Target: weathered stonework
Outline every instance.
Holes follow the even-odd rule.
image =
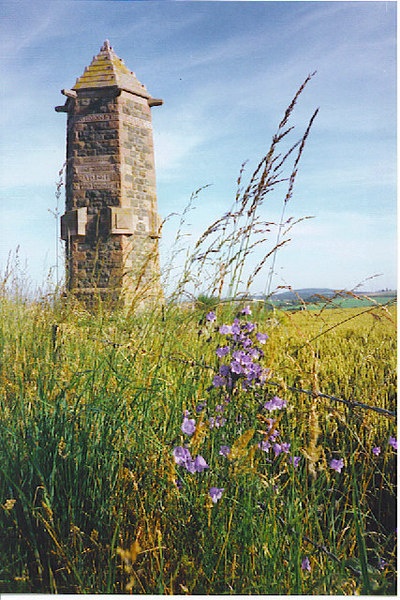
[[[86,297],[89,303],[96,297],[129,304],[154,302],[162,298],[157,240],[160,236],[160,221],[157,211],[156,184],[151,114],[151,107],[163,103],[153,98],[128,69],[106,41],[100,51],[72,89],[61,91],[67,98],[65,105],[55,109],[59,112],[67,112],[66,211],[61,220],[61,234],[66,243],[66,267],[68,288],[80,297]]]

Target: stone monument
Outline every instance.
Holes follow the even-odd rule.
[[[158,248],[161,226],[157,210],[156,185],[151,108],[162,104],[162,100],[153,98],[117,55],[107,40],[72,89],[61,90],[67,98],[64,105],[56,107],[56,112],[67,112],[66,210],[61,219],[61,237],[66,243],[66,284],[68,289],[89,305],[100,299],[112,305],[141,305],[159,301],[162,296]]]

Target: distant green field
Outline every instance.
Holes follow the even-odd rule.
[[[346,298],[340,297],[332,299],[328,298],[319,302],[306,302],[303,304],[298,303],[296,304],[279,304],[279,308],[282,310],[318,310],[330,308],[330,309],[345,308],[356,308],[371,307],[375,305],[385,305],[389,303],[391,305],[396,302],[396,296],[381,295],[383,296],[378,296],[359,298],[350,297]]]

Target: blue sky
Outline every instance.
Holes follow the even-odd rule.
[[[273,134],[294,93],[308,74],[317,71],[293,112],[294,140],[301,134],[315,108],[320,110],[306,145],[293,196],[287,207],[287,216],[315,218],[301,222],[291,231],[291,242],[276,255],[274,286],[352,288],[371,276],[382,274],[362,285],[365,290],[396,288],[396,2],[361,2],[235,2],[50,0],[0,0],[0,63],[3,92],[0,102],[0,268],[3,272],[9,254],[19,246],[19,256],[34,284],[41,284],[55,261],[55,221],[49,209],[54,210],[56,181],[65,156],[65,115],[54,112],[54,107],[65,102],[59,90],[72,87],[107,38],[115,51],[155,97],[164,99],[164,106],[152,108],[156,156],[159,211],[163,217],[183,211],[193,191],[206,185],[189,220],[186,240],[189,245],[213,220],[230,209],[236,192],[236,180],[242,163],[247,160],[248,176],[268,149]],[[279,220],[283,195],[276,194],[267,199],[262,212],[266,220]],[[172,218],[165,228],[161,249],[163,263],[169,256],[178,221]],[[258,280],[254,292],[263,291],[264,281]]]

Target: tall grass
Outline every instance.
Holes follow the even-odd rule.
[[[195,307],[173,301],[148,312],[97,309],[89,313],[75,298],[28,300],[5,285],[0,292],[0,553],[0,592],[195,594],[394,594],[396,590],[396,422],[391,417],[317,396],[320,392],[392,410],[396,409],[395,308],[380,307],[357,316],[356,309],[286,313],[256,303],[250,310],[240,297],[223,303],[221,293],[235,294],[243,283],[244,261],[253,247],[250,237],[259,225],[251,210],[253,200],[258,206],[286,156],[301,155],[308,131],[288,154],[263,160],[251,184],[238,195],[240,210],[216,224],[210,237],[203,235],[173,300],[185,293],[194,263],[206,264],[215,247],[223,253],[214,263],[222,279],[215,278]],[[297,167],[296,158],[285,196],[289,199]],[[280,126],[281,139],[293,107],[291,103]],[[283,237],[276,238],[268,252],[272,258]],[[220,270],[228,259],[231,278]],[[311,394],[297,393],[289,388],[309,389]],[[204,241],[206,256],[198,260]]]
[[[280,437],[290,444],[290,455],[301,457],[296,469],[287,455],[259,449],[270,415],[259,406],[277,393],[266,385],[255,392],[237,392],[225,413],[227,424],[210,429],[209,420],[220,400],[219,389],[211,386],[219,363],[215,351],[222,339],[214,324],[197,325],[201,313],[176,309],[162,315],[127,319],[118,314],[96,315],[73,311],[61,314],[49,306],[11,302],[1,298],[1,407],[0,444],[1,553],[0,584],[2,591],[100,593],[195,593],[334,594],[362,592],[395,593],[395,452],[388,440],[395,435],[395,423],[383,416],[284,390],[286,384],[318,389],[392,409],[395,405],[395,322],[364,317],[336,329],[298,351],[304,338],[312,338],[320,326],[307,313],[283,314],[260,311],[251,317],[268,336],[263,363],[282,386],[279,395],[287,401],[287,408],[278,412]],[[188,442],[192,456],[203,455],[211,469],[191,474],[174,462],[173,449]],[[196,421],[196,433],[189,437],[181,431],[184,410]],[[218,308],[218,324],[232,320],[232,305]],[[208,494],[211,486],[225,489],[221,498],[215,505]],[[339,474],[328,466],[332,458],[344,458],[344,467]],[[225,443],[235,450],[230,458],[218,454]],[[206,402],[211,413],[196,412],[196,406]],[[304,557],[309,558],[311,571],[301,569]],[[328,318],[339,318],[340,309]]]

